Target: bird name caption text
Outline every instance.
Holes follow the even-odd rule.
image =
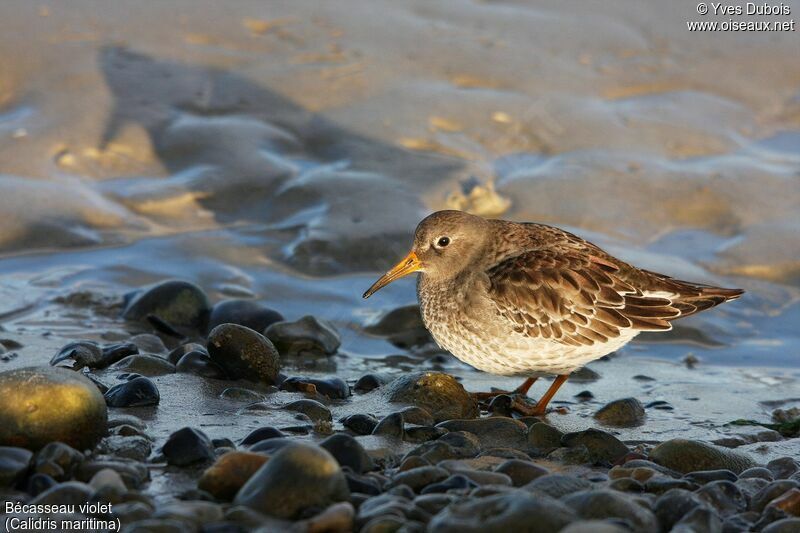
[[[79,504],[25,504],[18,502],[5,501],[4,510],[5,515],[4,519],[6,531],[43,531],[47,530],[72,531],[100,530],[117,531],[121,530],[121,523],[118,517],[113,516],[112,503],[92,502],[87,502]]]

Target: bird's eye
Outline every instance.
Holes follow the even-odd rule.
[[[442,248],[447,246],[450,242],[450,238],[445,236],[438,239],[437,244],[438,247]]]

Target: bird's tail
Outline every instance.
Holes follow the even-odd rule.
[[[680,292],[680,297],[672,301],[672,306],[681,311],[681,317],[685,317],[735,299],[739,298],[745,291],[741,289],[733,289],[699,285],[673,280],[685,286],[685,290]]]

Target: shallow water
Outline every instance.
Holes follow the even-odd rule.
[[[254,296],[292,318],[312,313],[334,321],[343,333],[343,371],[349,378],[397,348],[361,333],[362,326],[388,310],[414,301],[413,280],[399,281],[364,303],[359,296],[378,274],[404,254],[417,221],[432,210],[455,205],[493,216],[555,224],[579,233],[625,259],[680,278],[746,288],[743,299],[685,321],[670,334],[646,336],[623,350],[622,356],[679,360],[692,353],[704,363],[748,367],[797,367],[800,362],[800,73],[796,68],[797,34],[689,34],[684,23],[695,14],[691,2],[587,2],[579,6],[498,2],[272,2],[198,3],[172,0],[169,8],[79,1],[45,7],[17,0],[0,5],[0,25],[0,252],[0,316],[7,331],[42,332],[60,339],[89,336],[121,325],[53,302],[58,297],[87,291],[99,298],[171,276],[196,281],[216,299]]]

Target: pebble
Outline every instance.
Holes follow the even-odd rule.
[[[378,420],[373,415],[367,414],[354,414],[344,417],[341,421],[343,426],[358,435],[367,435],[372,434],[372,432],[378,424]]]
[[[581,446],[582,445],[586,447],[588,460],[593,463],[614,463],[623,457],[630,451],[627,446],[614,436],[609,433],[599,430],[591,428],[583,431],[568,433],[562,436],[561,441],[562,446],[571,447]]]
[[[566,528],[562,529],[560,533],[628,533],[630,529],[620,524],[611,521],[597,520],[579,520],[568,525]]]
[[[541,476],[524,486],[524,490],[538,494],[543,494],[553,498],[559,499],[569,494],[589,489],[593,487],[592,483],[584,479],[562,474],[549,474]]]
[[[560,501],[544,496],[535,496],[518,490],[452,504],[446,507],[429,522],[428,529],[431,533],[488,533],[512,531],[535,531],[543,533],[558,532],[577,519],[576,513]]]
[[[157,376],[174,373],[176,369],[174,365],[165,359],[156,356],[145,354],[138,354],[125,357],[110,367],[112,370],[137,373],[146,376]]]
[[[306,392],[309,385],[313,386],[316,392],[330,399],[347,399],[350,395],[350,390],[345,381],[337,377],[326,378],[322,379],[318,378],[298,377],[289,377],[280,384],[279,390],[294,392]]]
[[[426,409],[415,406],[411,406],[398,411],[402,415],[405,423],[423,426],[432,426],[436,423],[433,417]]]
[[[751,467],[744,471],[739,475],[739,479],[758,478],[763,479],[769,481],[773,481],[774,477],[772,471],[764,467]]]
[[[479,414],[477,402],[454,377],[448,374],[437,372],[419,372],[404,375],[396,379],[386,386],[384,394],[387,400],[394,403],[405,403],[420,407],[428,411],[437,423],[454,419],[476,418]]]
[[[643,406],[640,401],[634,398],[625,398],[610,402],[601,408],[594,414],[594,418],[604,425],[616,427],[634,427],[642,425],[645,420],[645,411]]]
[[[709,508],[702,506],[698,506],[682,517],[675,525],[672,531],[676,533],[705,532],[722,532],[722,523],[719,517]]]
[[[565,497],[562,501],[576,512],[582,518],[591,519],[619,518],[626,522],[633,531],[648,533],[658,530],[658,521],[653,513],[625,494],[611,490],[603,489],[597,489],[578,492]]]
[[[231,451],[219,457],[214,464],[204,471],[197,484],[199,489],[207,492],[219,500],[231,501],[242,486],[268,461],[268,457],[263,454],[244,451]]]
[[[524,423],[509,417],[493,417],[464,420],[450,420],[439,423],[437,427],[442,427],[452,432],[461,431],[466,431],[476,436],[481,448],[508,447],[520,449],[526,449],[528,442],[527,436],[528,428]]]
[[[109,468],[115,471],[121,476],[127,487],[134,488],[141,487],[144,483],[150,479],[148,468],[140,462],[118,458],[100,457],[85,462],[81,465],[76,473],[76,479],[89,482],[97,472],[104,469]]]
[[[312,507],[320,507],[348,500],[350,495],[346,479],[337,461],[329,452],[318,446],[306,443],[294,442],[283,448],[261,467],[239,491],[234,500],[234,505],[244,505],[262,513],[281,518],[291,518]]]
[[[199,351],[208,354],[208,352],[205,346],[201,344],[193,342],[182,344],[170,351],[166,358],[170,362],[177,365],[177,364],[182,357],[188,353],[194,351]]]
[[[493,471],[507,475],[511,479],[513,486],[520,487],[527,484],[536,479],[549,473],[547,469],[531,462],[518,459],[510,459],[498,465]]]
[[[744,511],[747,507],[747,498],[733,482],[726,480],[720,480],[707,483],[694,493],[701,499],[706,502],[715,509],[720,516],[724,517]]]
[[[229,378],[224,370],[216,363],[215,363],[205,351],[193,350],[183,355],[179,360],[175,366],[176,372],[189,373],[208,378],[224,380]]]
[[[561,440],[564,433],[551,425],[541,422],[537,422],[530,426],[527,437],[528,445],[535,449],[544,451],[561,446]]]
[[[337,461],[341,467],[348,467],[358,474],[363,473],[374,469],[375,465],[370,457],[358,441],[351,436],[344,433],[337,433],[328,437],[318,445],[327,450]]]
[[[121,492],[128,490],[121,476],[114,470],[109,468],[105,468],[98,471],[94,474],[89,482],[89,485],[96,490],[107,487],[110,487]]]
[[[7,446],[0,446],[0,488],[6,488],[11,487],[23,478],[28,469],[29,463],[33,455],[31,451],[23,448]]]
[[[385,417],[376,425],[371,434],[374,435],[378,435],[389,438],[402,439],[404,438],[404,419],[402,414],[398,412],[389,414]]]
[[[800,530],[800,518],[790,517],[784,519],[778,520],[770,524],[763,529],[762,528],[762,533],[795,533]]]
[[[690,491],[678,488],[674,488],[665,492],[656,499],[653,510],[658,520],[661,525],[662,531],[668,531],[688,513],[696,507],[704,505],[704,503],[697,495]]]
[[[76,481],[66,481],[50,488],[39,494],[27,503],[34,505],[73,505],[77,507],[87,502],[94,491],[92,487],[85,483]]]
[[[241,445],[246,446],[252,445],[263,440],[285,437],[285,434],[276,428],[269,426],[265,426],[251,431],[248,435],[244,437],[240,443]]]
[[[274,344],[281,356],[329,356],[336,353],[341,343],[339,334],[331,323],[308,315],[296,321],[283,321],[272,324],[264,332],[265,336]]]
[[[138,350],[142,352],[157,354],[163,354],[167,352],[167,348],[161,338],[156,335],[149,333],[141,333],[130,338],[129,342],[137,346]]]
[[[280,370],[280,360],[277,351],[271,342],[259,333],[246,327],[234,324],[223,324],[216,327],[209,333],[207,346],[211,359],[220,366],[231,379],[244,379],[272,384],[276,383]]]
[[[300,399],[283,406],[283,409],[302,413],[309,417],[313,422],[328,422],[332,421],[332,416],[331,412],[326,406],[315,400],[307,399]]]
[[[759,491],[750,499],[749,510],[761,513],[771,501],[779,497],[790,490],[800,487],[800,483],[792,480],[778,480],[771,483]]]
[[[0,373],[0,396],[3,400],[3,407],[0,411],[0,446],[22,447],[31,450],[38,450],[50,442],[61,441],[79,449],[92,449],[107,431],[107,408],[103,396],[91,381],[77,372],[57,367],[26,367]]]
[[[221,506],[215,503],[206,501],[175,501],[160,506],[154,514],[153,518],[160,519],[175,520],[183,523],[187,526],[192,526],[196,527],[222,520],[223,516],[223,512]]]
[[[254,391],[239,387],[228,387],[221,392],[219,396],[222,399],[240,402],[245,402],[252,403],[262,401],[264,396]]]
[[[418,305],[409,305],[392,310],[381,317],[377,322],[368,325],[363,329],[368,334],[385,338],[395,346],[404,349],[409,349],[433,343],[433,339],[423,323]]]
[[[446,479],[436,483],[432,483],[423,488],[420,493],[424,495],[428,494],[441,493],[447,492],[451,490],[466,490],[475,488],[480,485],[465,474],[460,473],[451,475]]]
[[[430,484],[443,481],[450,476],[450,472],[443,468],[436,466],[422,466],[399,473],[392,478],[391,486],[406,485],[414,492],[418,492],[423,488]]]
[[[71,479],[76,471],[84,461],[85,457],[82,453],[62,442],[51,442],[46,445],[35,454],[31,462],[32,472],[46,474],[59,481],[65,481]]]
[[[180,280],[167,280],[125,295],[125,308],[122,314],[123,319],[132,321],[147,322],[149,316],[154,316],[179,331],[189,333],[205,332],[211,307],[208,298],[204,291],[197,286],[189,282]]]
[[[160,398],[159,392],[154,382],[147,378],[140,376],[120,384],[114,386],[105,393],[105,402],[111,407],[133,407],[155,405],[159,404]]]
[[[177,466],[186,466],[198,462],[210,460],[214,460],[214,451],[212,443],[206,434],[199,430],[189,427],[185,427],[171,434],[161,450],[169,464]]]
[[[733,482],[738,481],[738,476],[729,470],[721,469],[723,470],[713,470],[697,471],[686,474],[683,478],[701,485],[703,485],[710,482],[723,480]]]
[[[787,479],[800,470],[800,463],[792,457],[782,457],[772,460],[766,464],[766,468],[772,472],[775,479]]]
[[[283,321],[284,317],[278,312],[252,300],[240,299],[230,299],[217,302],[211,310],[207,329],[211,330],[222,324],[229,323],[243,326],[258,332],[262,332],[269,326],[277,322]]]
[[[737,474],[751,467],[756,466],[755,462],[748,456],[728,449],[714,446],[703,442],[683,439],[673,439],[657,445],[650,453],[650,459],[661,465],[684,474],[702,470],[728,469]]]
[[[85,367],[92,368],[101,368],[103,364],[103,351],[99,345],[93,341],[83,340],[70,343],[62,347],[50,360],[50,365],[55,366],[68,361],[72,361],[72,370],[79,370]]]
[[[145,461],[149,456],[151,452],[152,446],[150,439],[144,436],[135,435],[133,436],[122,436],[116,435],[107,437],[101,442],[98,448],[100,452],[120,457],[141,461]]]
[[[353,390],[358,393],[365,393],[376,389],[392,381],[392,378],[384,374],[374,373],[362,375],[353,386]]]

